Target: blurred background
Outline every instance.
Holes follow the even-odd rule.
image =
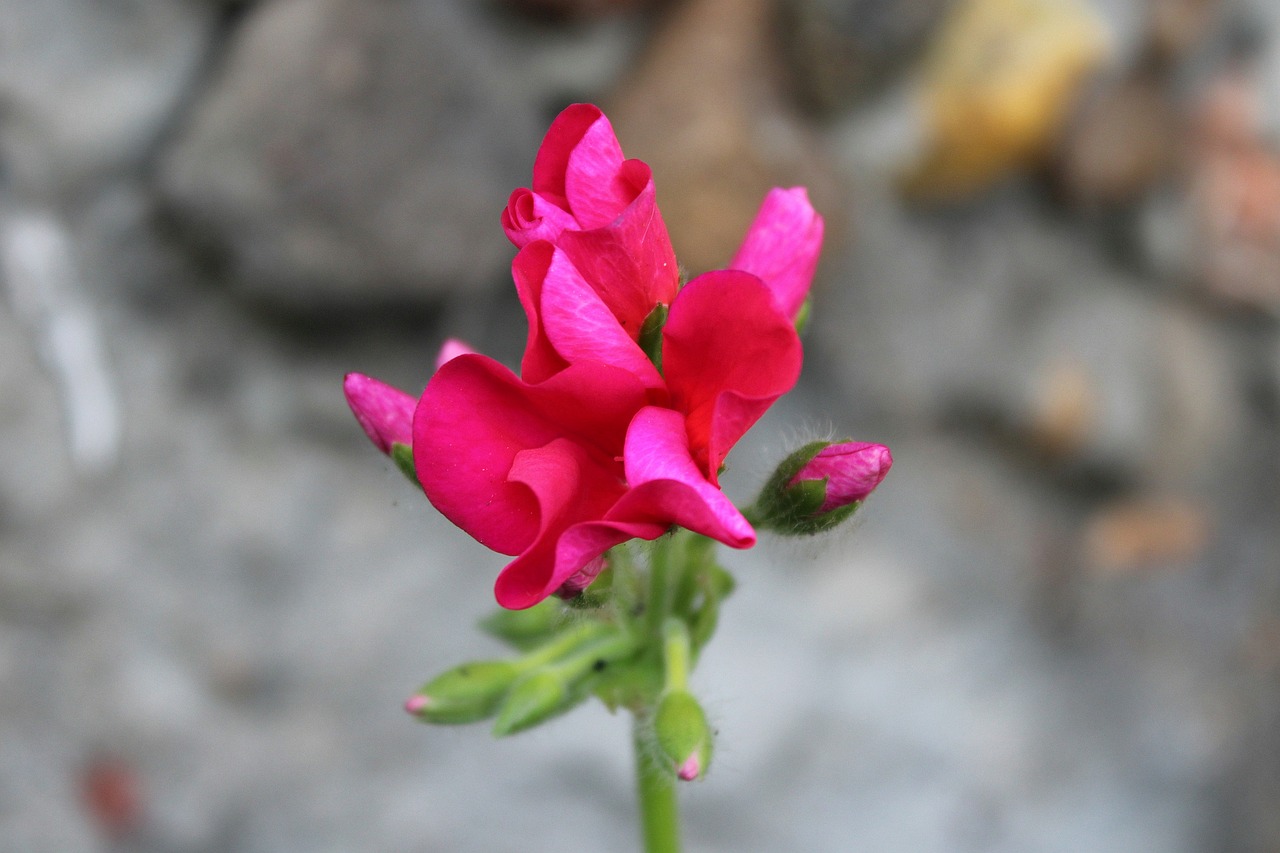
[[[769,186],[806,184],[829,226],[801,383],[730,456],[727,489],[743,501],[798,442],[837,434],[891,445],[897,466],[848,531],[802,543],[765,539],[754,551],[724,555],[741,582],[694,683],[721,733],[710,778],[683,789],[689,849],[704,851],[1280,851],[1280,4],[1249,0],[0,0],[0,847],[7,851],[582,851],[636,849],[627,720],[593,706],[500,744],[483,728],[424,728],[403,715],[402,698],[447,665],[500,652],[474,629],[503,560],[446,523],[367,442],[342,400],[341,375],[354,369],[418,391],[445,336],[459,336],[513,366],[525,341],[498,216],[511,189],[527,184],[541,133],[565,104],[590,99],[607,110],[628,155],[650,162],[678,257],[691,275],[726,263]]]

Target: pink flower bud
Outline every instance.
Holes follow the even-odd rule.
[[[789,486],[804,481],[826,480],[826,497],[819,509],[822,514],[866,499],[887,475],[893,460],[889,448],[879,444],[859,442],[844,442],[830,445],[817,453],[789,482]]]
[[[701,774],[701,763],[699,754],[696,750],[681,764],[677,770],[677,774],[680,779],[684,781],[695,781]]]
[[[357,373],[349,373],[344,380],[344,392],[350,408],[368,437],[383,453],[390,454],[394,443],[409,445],[412,438],[412,420],[417,401],[410,395],[371,377]]]
[[[437,370],[446,363],[462,355],[474,354],[475,350],[465,343],[454,338],[450,338],[445,340],[438,354],[435,365]]]

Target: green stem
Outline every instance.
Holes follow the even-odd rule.
[[[635,715],[633,732],[640,814],[645,853],[680,853],[681,848],[679,816],[676,787],[674,776],[662,763],[653,759],[647,744],[645,720],[641,715]]]

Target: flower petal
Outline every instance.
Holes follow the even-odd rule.
[[[541,514],[536,497],[523,482],[507,479],[518,453],[543,446],[558,438],[570,438],[608,466],[616,466],[631,416],[643,404],[644,388],[626,371],[589,361],[572,366],[539,385],[525,384],[499,363],[480,355],[463,355],[444,364],[428,384],[414,414],[412,447],[418,479],[431,502],[449,519],[486,546],[505,554],[526,552],[538,535]]]
[[[597,361],[625,369],[637,377],[647,388],[666,389],[662,378],[653,364],[563,252],[556,250],[546,270],[541,289],[541,320],[547,337],[557,354],[569,363],[585,360]]]
[[[893,463],[892,455],[888,447],[879,444],[859,442],[841,442],[824,448],[798,472],[788,485],[804,480],[826,480],[826,497],[818,512],[826,512],[855,502],[864,501],[885,478]]]
[[[741,246],[728,267],[749,272],[761,278],[774,294],[779,306],[788,317],[794,318],[803,304],[811,286],[823,240],[824,220],[812,209],[805,187],[787,189],[775,188],[767,194]]]
[[[393,443],[410,444],[412,435],[412,418],[417,401],[410,395],[369,376],[357,373],[349,373],[344,379],[344,394],[353,413],[369,439],[384,453],[389,453]]]
[[[624,459],[627,480],[631,488],[606,517],[606,521],[649,521],[665,525],[677,524],[736,548],[752,547],[756,541],[755,531],[729,499],[702,474],[691,454],[683,416],[680,412],[658,407],[646,407],[637,414],[628,430]]]
[[[718,470],[727,452],[777,398],[791,389],[800,374],[802,346],[790,319],[781,312],[768,288],[756,276],[733,269],[704,274],[688,284],[673,303],[664,331],[663,365],[673,407],[684,412],[692,455],[710,483],[718,483]]]
[[[539,383],[565,368],[568,362],[558,354],[547,335],[542,318],[542,289],[555,252],[555,246],[545,241],[536,241],[525,245],[512,261],[512,272],[519,300],[526,313],[528,324],[527,340],[521,366],[521,376],[526,382]]]
[[[613,136],[611,128],[600,109],[592,104],[573,104],[566,108],[558,115],[549,128],[537,153],[533,169],[533,191],[567,211],[571,210],[566,189],[566,181],[571,156],[591,128],[602,120],[609,129],[608,135],[602,138],[597,134],[591,142],[598,147],[602,141],[607,146],[609,137]],[[608,151],[597,151],[596,158],[606,160],[616,157],[617,162],[622,162],[623,157],[619,146],[616,155]],[[612,144],[617,145],[615,137]]]
[[[679,281],[679,271],[666,227],[658,209],[651,171],[645,164],[635,160],[626,162],[624,171],[628,179],[636,188],[635,196],[616,218],[603,227],[580,231],[566,231],[557,239],[557,246],[563,250],[583,277],[597,293],[632,339],[637,339],[643,321],[658,303],[670,305],[676,294]]]
[[[502,226],[509,239],[518,247],[523,247],[536,239],[555,240],[564,230],[578,228],[577,222],[569,212],[527,188],[518,188],[512,192],[501,215]]]

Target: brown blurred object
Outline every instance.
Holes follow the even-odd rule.
[[[1222,0],[1147,0],[1148,20],[1147,43],[1147,58],[1152,64],[1162,67],[1178,62],[1196,50],[1212,30],[1214,21],[1222,6]]]
[[[1137,499],[1116,504],[1101,509],[1086,522],[1083,534],[1083,541],[1086,564],[1090,570],[1105,574],[1122,574],[1172,563],[1184,563],[1197,557],[1208,544],[1211,534],[1211,523],[1207,510],[1187,499],[1166,497]]]
[[[1089,7],[1074,0],[965,0],[954,10],[927,59],[921,95],[927,128],[926,154],[904,176],[904,190],[918,199],[950,200],[980,191],[1011,171],[1035,165],[1046,157],[1087,76],[1101,65],[1108,53],[1107,34]]]
[[[828,244],[837,233],[842,200],[839,180],[813,137],[785,112],[778,89],[778,65],[769,31],[771,5],[769,0],[692,0],[671,10],[633,73],[604,105],[628,154],[647,161],[654,169],[660,205],[682,266],[691,274],[724,266],[733,255],[766,192],[774,186],[808,185],[814,205],[827,219]]]
[[[1177,159],[1177,148],[1181,127],[1166,86],[1157,75],[1139,72],[1095,92],[1087,98],[1070,121],[1060,145],[1055,173],[1064,195],[1070,203],[1087,207],[1105,207],[1135,202],[1160,181],[1169,176]]]
[[[668,4],[669,0],[502,0],[502,4],[528,15],[559,21],[599,18],[644,9],[655,9]]]
[[[83,769],[80,781],[82,801],[96,827],[108,838],[119,839],[131,835],[140,828],[143,816],[141,787],[136,769],[122,757],[106,754],[92,756]]]
[[[955,0],[775,0],[777,28],[790,82],[799,102],[818,115],[832,115],[872,94],[876,87],[911,63],[936,30]]]
[[[1199,252],[1195,253],[1198,271],[1211,295],[1237,305],[1280,314],[1280,148],[1266,138],[1261,125],[1257,82],[1240,72],[1224,74],[1211,86],[1196,115],[1191,172],[1191,197]]]

